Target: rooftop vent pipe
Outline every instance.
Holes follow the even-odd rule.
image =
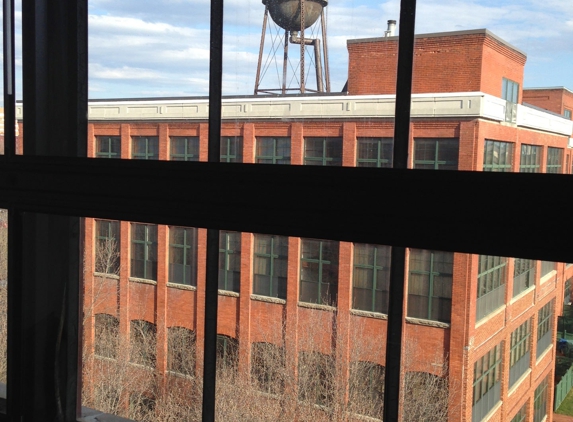
[[[396,20],[387,20],[388,28],[385,32],[384,30],[384,36],[386,37],[390,37],[395,36],[396,24]]]

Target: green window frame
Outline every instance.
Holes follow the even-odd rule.
[[[530,368],[531,328],[531,320],[529,319],[511,333],[510,342],[510,360],[509,383],[510,387]]]
[[[542,147],[533,145],[521,144],[520,167],[520,172],[527,173],[539,173],[541,170],[541,155]]]
[[[414,138],[414,169],[454,170],[458,170],[459,152],[459,138]]]
[[[562,174],[562,171],[563,149],[561,148],[548,147],[547,150],[546,173]]]
[[[291,164],[291,137],[256,137],[256,150],[255,163],[262,164]]]
[[[505,302],[505,294],[507,271],[507,258],[498,256],[480,255],[478,259],[477,297],[476,306],[476,322],[500,308]]]
[[[548,406],[548,400],[549,396],[548,391],[548,377],[546,377],[538,386],[535,390],[534,395],[534,413],[533,422],[542,422],[547,414]]]
[[[105,274],[119,275],[120,267],[120,225],[119,221],[111,220],[95,220],[96,239],[95,250],[95,272]]]
[[[242,163],[243,159],[243,138],[240,136],[231,136],[229,137],[221,137],[220,144],[220,162],[231,162]]]
[[[170,283],[183,284],[185,285],[196,286],[197,278],[197,228],[169,226],[169,272],[168,279]]]
[[[519,85],[518,83],[504,77],[502,79],[502,99],[503,99],[512,103],[518,103],[519,89]]]
[[[440,251],[416,249],[411,249],[409,260],[408,297],[408,307],[407,316],[415,318],[437,321],[447,323],[451,322],[451,306],[453,271],[453,253]]]
[[[224,335],[217,334],[216,355],[217,353],[217,366],[219,370],[224,369],[232,369],[236,371],[238,367],[239,349],[239,344],[238,339]]]
[[[264,296],[286,299],[287,287],[288,259],[288,237],[272,235],[254,234],[253,277],[253,294]]]
[[[513,154],[513,148],[514,144],[509,142],[496,141],[485,139],[484,148],[483,171],[494,172],[512,172]]]
[[[501,367],[503,342],[501,342],[476,361],[474,365],[473,399],[472,418],[472,422],[480,422],[487,414],[499,401],[501,397]]]
[[[263,342],[255,342],[251,344],[251,380],[258,390],[270,394],[277,395],[283,393],[285,385],[285,378],[286,359],[285,348],[271,343]]]
[[[218,276],[219,289],[239,293],[240,291],[240,285],[241,267],[240,263],[241,255],[241,233],[237,232],[233,232],[221,231],[219,239],[219,278]]]
[[[150,322],[143,320],[130,320],[130,362],[154,368],[156,363],[156,350],[157,346],[156,341],[156,325]]]
[[[516,414],[511,420],[511,422],[526,422],[527,414],[527,402]]]
[[[359,137],[357,140],[357,167],[367,167],[388,168],[392,168],[393,152],[393,138],[373,138]]]
[[[391,247],[382,245],[362,244],[354,244],[353,298],[353,309],[388,314],[388,302],[390,275]]]
[[[536,355],[538,359],[552,344],[553,336],[553,300],[544,305],[538,312],[537,339],[537,353]]]
[[[159,160],[159,141],[158,137],[152,137],[138,136],[136,137],[132,137],[132,159],[153,160]]]
[[[117,159],[121,158],[121,138],[118,136],[96,136],[96,158],[102,158]]]
[[[167,328],[168,341],[167,354],[167,370],[188,376],[193,376],[195,372],[196,346],[196,336],[194,331],[184,327],[174,326]]]
[[[518,258],[514,258],[514,268],[513,291],[513,297],[517,296],[517,295],[526,290],[535,284],[536,267],[537,261],[535,260]]]
[[[342,166],[342,138],[338,137],[310,137],[305,139],[305,149],[304,164],[306,165],[323,166]]]
[[[132,241],[131,250],[131,262],[130,273],[131,277],[157,281],[157,225],[149,224],[131,223],[131,237]]]
[[[170,161],[199,161],[199,137],[172,136],[170,139]]]
[[[300,288],[300,292],[299,301],[324,305],[336,306],[338,290],[338,262],[339,242],[335,241],[312,239],[301,239]]]

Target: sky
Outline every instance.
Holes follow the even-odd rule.
[[[209,38],[209,0],[89,0],[89,97],[93,99],[208,95]],[[486,28],[527,54],[524,87],[563,86],[573,90],[573,0],[418,0],[416,23],[416,33],[440,32]],[[383,36],[387,20],[399,18],[399,0],[329,0],[326,12],[332,91],[340,91],[346,82],[348,62],[346,40]],[[225,0],[224,23],[224,57],[223,94],[228,95],[248,95],[253,93],[264,10],[261,0]],[[278,86],[277,62],[270,61],[262,86]],[[267,34],[266,50],[271,50],[273,37]],[[270,23],[268,34],[277,32],[276,25]],[[282,57],[282,46],[277,46]],[[15,20],[21,20],[18,12]]]

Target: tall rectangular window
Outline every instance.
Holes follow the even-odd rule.
[[[456,170],[458,169],[459,143],[459,138],[440,139],[432,138],[416,138],[414,141],[414,169]]]
[[[334,241],[310,239],[301,239],[300,299],[301,302],[306,302],[327,305],[336,306],[338,287],[338,264],[339,242]]]
[[[170,161],[199,161],[199,137],[188,137],[179,136],[175,137],[170,137]]]
[[[390,276],[390,267],[391,247],[378,245],[364,244],[354,244],[354,262],[353,285],[353,308],[366,311],[384,313],[388,313],[388,300]]]
[[[390,168],[392,167],[393,153],[393,138],[357,138],[357,167],[369,167]]]
[[[512,103],[518,103],[519,88],[519,84],[516,82],[506,78],[502,78],[502,99],[503,99]]]
[[[478,282],[476,309],[476,321],[480,320],[494,311],[500,308],[505,302],[505,291],[507,267],[507,258],[495,256],[479,255]]]
[[[229,369],[236,370],[238,366],[239,350],[239,344],[238,339],[227,336],[218,334],[217,337],[216,354],[217,352],[217,363],[218,369]]]
[[[547,390],[548,388],[548,377],[546,377],[539,385],[535,390],[534,395],[534,415],[533,422],[542,422],[547,414],[548,402],[549,395]]]
[[[169,226],[169,237],[170,241],[169,250],[169,283],[175,283],[196,286],[197,268],[197,228],[191,228],[179,227]]]
[[[304,165],[325,166],[342,166],[342,138],[305,138],[305,154]]]
[[[131,237],[132,241],[131,256],[131,277],[153,280],[157,281],[157,225],[147,224],[131,223]]]
[[[429,250],[411,249],[409,261],[408,296],[408,310],[407,315],[411,317],[438,321],[447,323],[451,322],[451,308],[453,265],[453,253]]]
[[[241,250],[241,233],[237,232],[231,232],[221,231],[219,239],[219,276],[218,281],[220,290],[224,290],[236,292],[240,292],[240,280],[241,268],[240,264]]]
[[[155,160],[159,160],[159,141],[158,137],[149,137],[140,136],[136,137],[132,137],[132,159]]]
[[[513,144],[508,142],[495,141],[491,140],[485,140],[484,148],[483,171],[498,172],[509,172],[512,170],[513,154]]]
[[[103,220],[95,220],[96,228],[95,271],[99,273],[119,275],[120,263],[120,245],[119,222],[117,221]]]
[[[96,158],[121,158],[121,141],[119,136],[96,136]]]
[[[535,284],[535,278],[536,260],[516,258],[514,260],[514,269],[513,292],[513,297],[526,290]]]
[[[527,414],[527,404],[525,404],[517,413],[511,420],[511,422],[526,422]]]
[[[562,173],[562,168],[563,148],[558,148],[548,147],[547,152],[546,173],[555,173],[559,174]]]
[[[474,364],[473,401],[472,416],[472,422],[480,422],[488,413],[500,400],[502,348],[502,343],[500,343],[480,358]]]
[[[571,110],[567,109],[565,109],[564,112],[564,117],[567,119],[571,120],[572,114]]]
[[[243,137],[238,136],[230,137],[222,137],[220,143],[220,162],[231,162],[242,163],[243,159]]]
[[[539,358],[552,343],[553,337],[553,300],[541,308],[538,312],[537,340],[536,357]]]
[[[288,137],[256,137],[256,153],[255,162],[262,164],[291,164],[291,139]]]
[[[143,320],[132,320],[130,323],[130,361],[139,364],[151,367],[155,367],[156,359],[156,325],[150,322]]]
[[[530,368],[530,345],[531,321],[528,319],[515,330],[511,334],[510,364],[509,383],[509,387],[513,386],[518,379]]]
[[[520,168],[520,172],[531,173],[539,173],[541,170],[541,153],[542,147],[540,146],[528,145],[525,144],[521,145]]]
[[[254,241],[253,286],[253,294],[286,299],[287,277],[288,237],[280,236],[254,234]]]
[[[251,378],[257,389],[269,394],[280,394],[284,391],[285,379],[285,348],[271,343],[261,342],[256,342],[251,344]]]
[[[196,344],[196,339],[195,332],[184,327],[168,327],[167,332],[168,336],[167,341],[167,370],[189,376],[193,376],[195,372]]]

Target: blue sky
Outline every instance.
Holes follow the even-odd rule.
[[[206,95],[208,91],[209,35],[209,0],[89,0],[89,98],[101,98]],[[551,86],[565,86],[573,90],[573,2],[569,0],[419,0],[416,28],[417,33],[437,32],[486,28],[528,54],[524,85],[528,87]],[[326,10],[332,86],[333,91],[341,90],[346,80],[347,66],[346,39],[382,36],[388,19],[399,19],[399,0],[330,0]],[[223,85],[224,95],[252,94],[264,8],[261,0],[225,0],[224,72]]]

